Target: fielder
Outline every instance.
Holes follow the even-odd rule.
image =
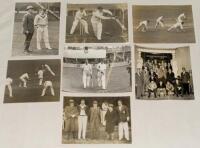
[[[12,88],[13,79],[9,77],[7,77],[6,80],[6,85],[5,83],[6,88],[8,88],[9,93],[9,97],[12,98],[13,97]]]
[[[72,26],[70,31],[70,35],[72,35],[74,32],[79,22],[83,25],[84,29],[84,32],[87,34],[89,34],[88,29],[88,24],[86,20],[84,20],[84,17],[88,16],[87,15],[84,9],[84,8],[81,7],[76,13],[75,16]]]
[[[51,95],[54,96],[55,96],[55,94],[53,86],[52,80],[55,76],[55,74],[49,66],[50,65],[45,64],[41,66],[44,68],[44,83],[42,92],[41,96],[45,96],[46,95],[46,91],[49,87],[50,89]]]
[[[180,14],[177,18],[177,22],[182,22],[185,18],[186,20],[186,17],[184,13]]]
[[[98,70],[97,74],[97,78],[98,86],[105,90],[106,88],[106,64],[102,61],[98,64],[97,65],[97,72]]]
[[[176,29],[177,30],[183,30],[184,28],[183,27],[184,21],[182,20],[186,19],[186,17],[184,13],[183,13],[179,15],[176,20],[176,23],[171,26],[168,30],[169,31]]]
[[[141,29],[142,32],[146,32],[148,29],[148,24],[151,22],[148,20],[144,20],[143,22],[142,20],[136,28],[136,30],[140,31]]]
[[[27,88],[27,80],[30,80],[28,73],[26,73],[22,74],[19,78],[20,82],[19,84],[19,87],[22,87]]]
[[[167,30],[168,32],[175,29],[178,31],[178,30],[182,30],[182,32],[184,28],[183,27],[184,22],[183,21],[181,22],[178,21],[174,24]]]
[[[91,64],[88,63],[88,59],[87,61],[86,59],[85,64],[82,65],[83,74],[82,79],[84,88],[86,88],[90,86],[90,82],[92,75],[92,68]]]
[[[115,19],[115,17],[112,17],[112,12],[108,10],[103,9],[102,7],[98,7],[95,11],[93,11],[91,19],[92,27],[93,27],[94,35],[96,36],[97,40],[101,40],[102,38],[102,20],[113,19]],[[110,17],[107,17],[103,15],[106,14],[110,15]]]
[[[34,25],[36,29],[37,33],[37,49],[40,50],[41,50],[41,46],[40,44],[42,40],[43,39],[44,39],[45,47],[48,49],[52,49],[49,43],[48,28],[48,18],[47,13],[45,9],[42,9],[38,12],[40,13],[36,15],[34,21]]]
[[[157,18],[156,21],[155,29],[157,29],[158,25],[159,26],[163,28],[164,27],[164,23],[163,16],[161,16]]]

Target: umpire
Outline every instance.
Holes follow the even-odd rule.
[[[25,45],[24,49],[24,53],[28,53],[32,51],[30,50],[29,49],[31,40],[34,33],[34,22],[33,7],[31,6],[27,6],[26,11],[27,9],[27,13],[24,15],[23,20],[23,34],[25,34],[25,38],[24,47]]]

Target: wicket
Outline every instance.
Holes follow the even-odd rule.
[[[79,27],[80,35],[81,36],[85,35],[84,34],[84,26],[80,23]]]

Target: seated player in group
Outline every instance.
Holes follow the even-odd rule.
[[[168,80],[166,84],[166,89],[168,96],[174,95],[174,87]]]
[[[147,86],[149,96],[148,94],[148,96],[150,99],[151,93],[155,93],[154,94],[155,99],[157,97],[156,92],[157,94],[157,87],[156,83],[152,80],[151,81]]]
[[[157,91],[157,93],[159,97],[163,97],[166,96],[166,87],[163,82],[164,81],[159,81]]]

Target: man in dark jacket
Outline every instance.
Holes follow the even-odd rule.
[[[31,40],[34,33],[34,20],[33,11],[33,7],[31,6],[27,6],[27,13],[24,15],[23,20],[23,34],[25,34],[24,51],[26,53],[30,52],[32,50],[29,50]]]
[[[114,130],[116,123],[117,119],[117,115],[115,110],[113,108],[113,104],[109,104],[108,110],[105,116],[106,124],[106,129],[105,129],[107,134],[107,138],[110,140],[113,140],[114,138]]]
[[[188,72],[186,70],[184,66],[182,69],[181,76],[181,80],[183,88],[183,93],[184,95],[187,94],[189,95],[189,88],[190,76]]]

